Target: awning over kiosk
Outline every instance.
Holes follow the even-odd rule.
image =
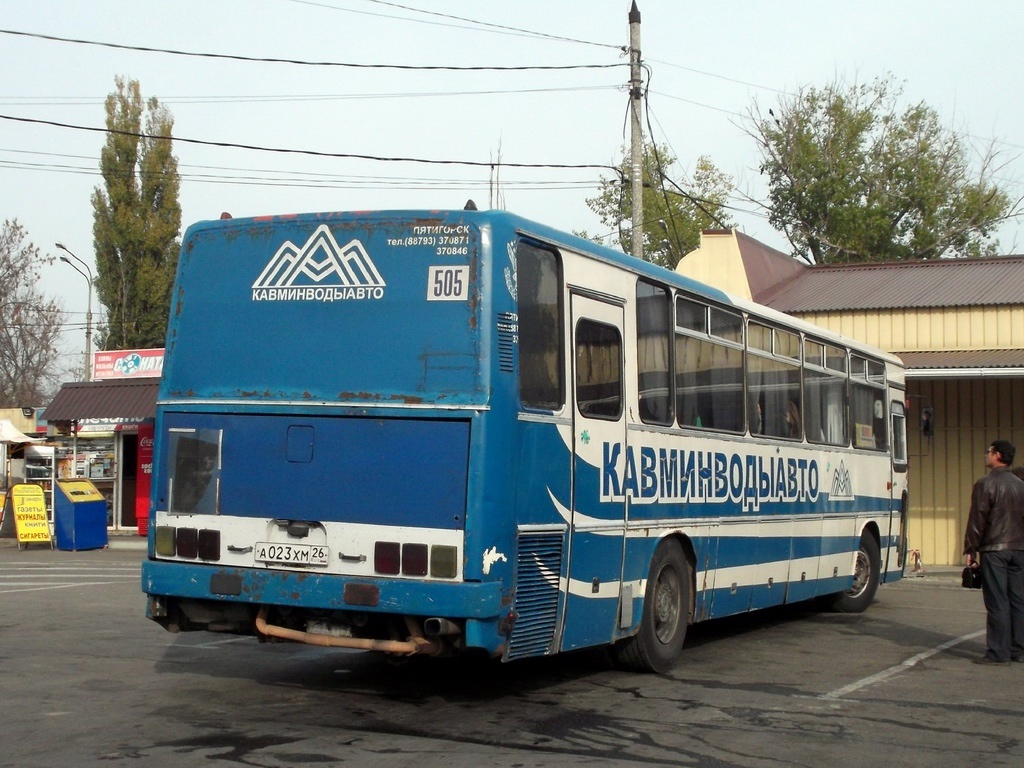
[[[75,382],[62,384],[61,389],[42,415],[47,422],[76,421],[87,419],[124,419],[140,421],[155,417],[156,400],[160,381],[157,377],[134,380],[114,380],[94,382]]]
[[[9,444],[23,444],[36,442],[42,438],[35,437],[27,435],[16,428],[10,420],[6,419],[0,419],[0,443]]]

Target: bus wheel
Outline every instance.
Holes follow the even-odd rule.
[[[878,543],[872,534],[866,532],[862,535],[856,557],[853,583],[849,589],[836,595],[832,603],[832,610],[849,614],[863,612],[872,602],[878,587],[880,576],[880,551]]]
[[[680,654],[690,614],[691,584],[690,569],[680,544],[674,539],[665,539],[656,548],[648,577],[641,620],[637,634],[614,646],[615,660],[623,667],[639,671],[649,671],[663,673],[670,671]]]

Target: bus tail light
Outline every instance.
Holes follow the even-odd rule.
[[[155,547],[157,556],[172,557],[176,555],[176,528],[172,526],[156,526]]]
[[[191,528],[178,528],[176,534],[176,545],[177,555],[183,558],[196,559],[198,556],[198,533],[197,529]]]
[[[410,576],[426,576],[428,571],[428,548],[426,544],[403,544],[402,549],[402,574]]]
[[[430,576],[437,578],[455,578],[458,572],[457,553],[457,548],[454,546],[442,545],[435,545],[431,547],[430,556]]]
[[[198,554],[199,558],[205,561],[219,561],[220,557],[220,531],[215,529],[200,529],[198,533]]]
[[[450,545],[430,545],[419,543],[380,542],[375,542],[374,553],[374,569],[376,573],[388,575],[423,576],[451,579],[458,575],[458,548]]]
[[[397,542],[376,542],[374,550],[374,568],[377,573],[392,575],[396,575],[400,573],[401,552],[401,545]]]
[[[220,530],[212,529],[178,528],[171,526],[157,526],[155,538],[155,551],[158,556],[167,557],[178,557],[208,561],[220,561]]]

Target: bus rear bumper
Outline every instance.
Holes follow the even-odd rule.
[[[503,612],[500,582],[476,583],[357,578],[339,575],[251,568],[225,568],[211,565],[149,560],[142,564],[142,590],[150,596],[217,601],[330,611],[334,610],[471,619],[495,619]]]

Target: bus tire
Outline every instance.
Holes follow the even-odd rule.
[[[638,671],[665,673],[670,671],[680,655],[690,615],[692,588],[691,570],[679,542],[674,539],[665,539],[659,543],[653,555],[644,598],[643,612],[637,633],[614,646],[615,659],[621,667]]]
[[[871,533],[865,531],[862,535],[856,557],[853,583],[849,589],[834,596],[831,607],[833,611],[845,613],[859,613],[865,611],[873,600],[879,584],[881,563],[879,543]]]

